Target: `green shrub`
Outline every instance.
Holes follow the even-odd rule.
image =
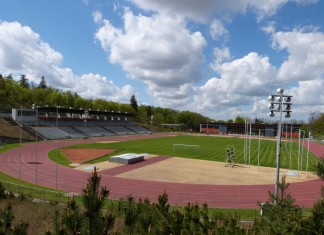
[[[324,159],[320,161],[319,161],[317,165],[315,166],[316,170],[316,174],[322,179],[324,180]]]
[[[0,184],[0,199],[5,199],[6,197],[5,189],[3,185],[2,184],[1,182]]]

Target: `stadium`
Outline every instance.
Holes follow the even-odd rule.
[[[211,207],[220,208],[258,208],[258,202],[267,201],[269,191],[273,191],[275,182],[275,136],[277,132],[276,125],[204,123],[200,124],[200,133],[167,132],[157,133],[138,124],[134,119],[134,114],[120,112],[53,107],[34,107],[34,109],[13,109],[11,114],[2,114],[0,121],[2,131],[0,139],[2,143],[20,143],[21,146],[0,154],[1,162],[0,171],[20,180],[62,191],[69,195],[79,195],[89,175],[96,167],[102,178],[102,184],[111,190],[110,198],[118,200],[132,194],[135,198],[148,198],[152,201],[156,201],[159,195],[165,192],[169,195],[169,204],[182,206],[190,202],[201,204],[206,203]],[[323,183],[311,170],[317,159],[324,156],[323,146],[313,141],[296,138],[300,125],[288,125],[283,129],[284,153],[281,175],[285,175],[290,184],[289,191],[296,199],[297,206],[310,207],[320,198],[320,189]],[[227,156],[225,152],[228,146],[233,146],[233,156]],[[62,153],[69,161],[66,165],[58,161]],[[270,151],[268,145],[274,146]]]

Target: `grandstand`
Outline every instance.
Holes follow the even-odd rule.
[[[12,113],[11,122],[18,126],[20,126],[37,138],[50,140],[59,139],[82,138],[88,138],[109,136],[143,134],[151,134],[151,131],[139,125],[130,119],[135,117],[135,114],[116,112],[85,110],[68,108],[70,109],[55,107],[36,107],[36,109],[12,109]]]

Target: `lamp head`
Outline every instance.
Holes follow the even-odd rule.
[[[277,92],[279,95],[283,94],[284,90],[281,88],[279,88],[278,87]]]
[[[272,111],[270,111],[268,115],[271,117],[274,117],[274,112]]]
[[[285,98],[285,102],[289,102],[287,103],[291,102],[291,96],[289,96]]]
[[[292,110],[291,109],[291,104],[286,104],[285,110],[288,111]]]
[[[290,118],[291,116],[290,112],[288,112],[285,114],[285,118]]]
[[[274,97],[275,96],[271,95],[269,96],[268,97],[268,101],[273,102],[274,101]]]

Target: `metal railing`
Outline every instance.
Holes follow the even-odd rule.
[[[1,185],[2,184],[6,191],[10,192],[17,195],[18,197],[22,195],[26,196],[28,198],[38,199],[51,202],[60,203],[67,203],[69,197],[74,196],[66,192],[54,191],[43,188],[37,188],[18,184],[2,180],[0,180]]]

